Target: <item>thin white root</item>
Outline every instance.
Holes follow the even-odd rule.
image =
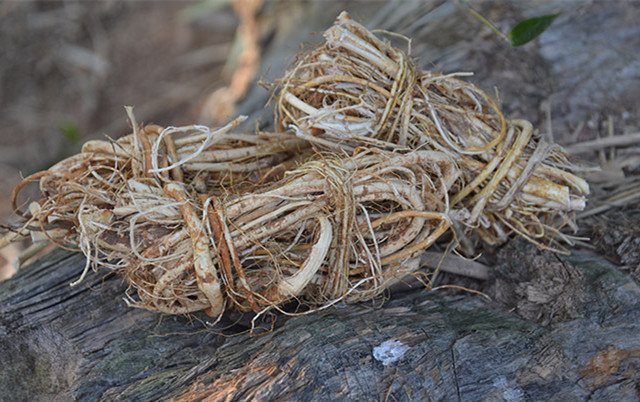
[[[320,224],[320,234],[316,244],[313,245],[310,255],[301,266],[297,273],[289,277],[283,278],[278,285],[278,291],[281,296],[286,298],[299,295],[310,281],[324,261],[331,244],[332,236],[332,228],[327,218],[321,215],[316,218]]]

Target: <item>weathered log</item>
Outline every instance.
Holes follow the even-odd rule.
[[[127,286],[118,277],[95,274],[76,288],[69,287],[84,262],[82,256],[58,249],[0,286],[0,333],[2,337],[1,360],[5,363],[0,376],[0,400],[68,399],[155,400],[170,398],[193,400],[293,399],[298,400],[502,400],[536,400],[631,399],[639,397],[640,329],[640,287],[602,258],[579,253],[569,257],[559,257],[522,244],[511,249],[511,257],[497,266],[493,288],[523,285],[522,277],[530,279],[519,296],[514,290],[514,313],[507,310],[509,300],[492,291],[498,302],[464,293],[454,295],[417,289],[394,296],[381,307],[368,304],[345,306],[311,315],[278,320],[275,330],[255,338],[246,333],[228,337],[198,321],[204,317],[170,317],[128,307],[122,298]],[[374,347],[393,339],[409,347],[404,356],[386,365],[374,356]],[[544,291],[544,280],[557,281],[539,273],[552,267],[573,273],[560,282],[563,291],[554,295]],[[517,316],[533,309],[541,310],[555,305],[553,323],[546,326]],[[540,291],[547,298],[536,298],[536,285]],[[574,298],[560,301],[568,291]]]
[[[638,400],[640,394],[640,289],[634,280],[600,256],[577,250],[567,257],[544,253],[520,242],[500,252],[490,283],[479,285],[492,299],[465,292],[413,290],[395,293],[381,307],[379,302],[337,307],[314,314],[289,318],[278,315],[273,331],[254,337],[245,332],[250,317],[227,316],[219,326],[209,327],[204,316],[167,316],[128,307],[123,299],[128,286],[105,269],[90,275],[78,287],[69,287],[83,269],[84,257],[57,249],[0,286],[0,400],[203,400],[287,400]],[[571,129],[591,116],[610,114],[636,122],[640,116],[637,55],[640,51],[637,18],[640,6],[635,3],[540,1],[523,11],[485,4],[479,12],[507,25],[526,17],[564,9],[565,14],[535,44],[514,50],[487,31],[466,13],[451,2],[438,7],[428,3],[394,3],[374,25],[414,36],[414,53],[444,72],[477,71],[474,81],[486,89],[497,84],[504,107],[540,124],[546,116],[537,117],[537,106],[550,97],[554,131]],[[409,347],[397,361],[384,365],[373,349],[391,339]],[[259,109],[268,95],[256,88],[239,110],[253,113],[253,120],[269,115]],[[263,65],[277,76],[282,71],[274,60],[285,60],[279,49],[296,47],[280,42],[268,48]],[[587,137],[598,128],[586,124],[577,137]],[[295,43],[298,35],[288,33]]]

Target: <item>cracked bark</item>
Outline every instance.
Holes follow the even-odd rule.
[[[452,345],[450,349],[451,357],[451,363],[453,371],[455,389],[456,391],[457,400],[460,401],[461,399],[460,389],[459,387],[457,373],[456,369],[455,354],[453,347],[455,345]]]

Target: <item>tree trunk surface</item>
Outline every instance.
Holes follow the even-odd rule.
[[[161,316],[153,312],[129,308],[122,299],[127,287],[119,278],[94,274],[75,289],[69,287],[84,263],[83,256],[57,249],[1,286],[0,359],[5,363],[0,380],[0,400],[158,400],[167,398],[181,400],[341,400],[636,400],[639,394],[640,344],[640,287],[601,257],[576,253],[570,257],[559,257],[520,243],[510,249],[511,257],[496,265],[492,287],[500,287],[493,301],[471,294],[446,294],[417,289],[394,295],[381,307],[364,303],[286,319],[279,316],[274,330],[261,336],[221,334],[220,326],[209,330],[200,320],[206,317]],[[391,339],[409,348],[397,361],[386,363],[374,354],[374,348]],[[549,278],[535,274],[549,265],[555,267]],[[556,285],[556,293],[548,295],[549,282]],[[238,332],[241,327],[238,323],[225,333]],[[222,323],[231,326],[231,317]]]
[[[128,288],[123,279],[104,270],[90,274],[79,286],[71,287],[86,263],[83,255],[56,249],[0,285],[0,400],[329,400],[639,400],[640,392],[640,288],[636,279],[608,260],[617,256],[604,239],[598,252],[574,249],[569,257],[540,251],[522,241],[513,241],[491,257],[491,278],[484,283],[448,276],[449,283],[461,283],[479,289],[491,297],[450,289],[429,292],[417,285],[392,292],[386,301],[339,306],[309,315],[275,317],[273,329],[252,337],[247,331],[250,318],[229,314],[213,328],[205,315],[169,316],[128,307],[124,299]],[[521,48],[511,48],[453,2],[393,3],[364,20],[367,27],[394,30],[414,38],[411,52],[425,68],[442,72],[476,71],[472,81],[487,90],[497,87],[507,116],[527,118],[543,128],[551,126],[557,141],[567,143],[578,125],[614,116],[620,127],[640,122],[640,4],[635,2],[588,2],[542,1],[506,6],[486,3],[477,10],[502,28],[528,17],[559,11],[564,12],[538,40]],[[311,14],[299,17],[299,24],[281,24],[265,44],[263,58],[264,76],[281,74],[302,32],[309,31]],[[269,112],[261,109],[268,95],[256,87],[238,109],[263,122]],[[388,362],[379,355],[381,343],[396,340],[396,359]],[[574,138],[588,138],[599,125],[585,124]],[[606,224],[596,233],[605,239],[618,228]],[[639,228],[625,235],[638,245]],[[318,4],[304,6],[319,14],[323,9]],[[637,214],[628,212],[629,220],[638,222]],[[550,113],[541,112],[540,104],[546,104]],[[269,318],[258,324],[270,327]]]

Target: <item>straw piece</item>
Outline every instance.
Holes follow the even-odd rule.
[[[636,145],[640,144],[640,133],[633,133],[635,134],[630,134],[600,138],[599,139],[572,144],[566,147],[567,152],[571,154],[585,153],[610,147],[623,146]]]

